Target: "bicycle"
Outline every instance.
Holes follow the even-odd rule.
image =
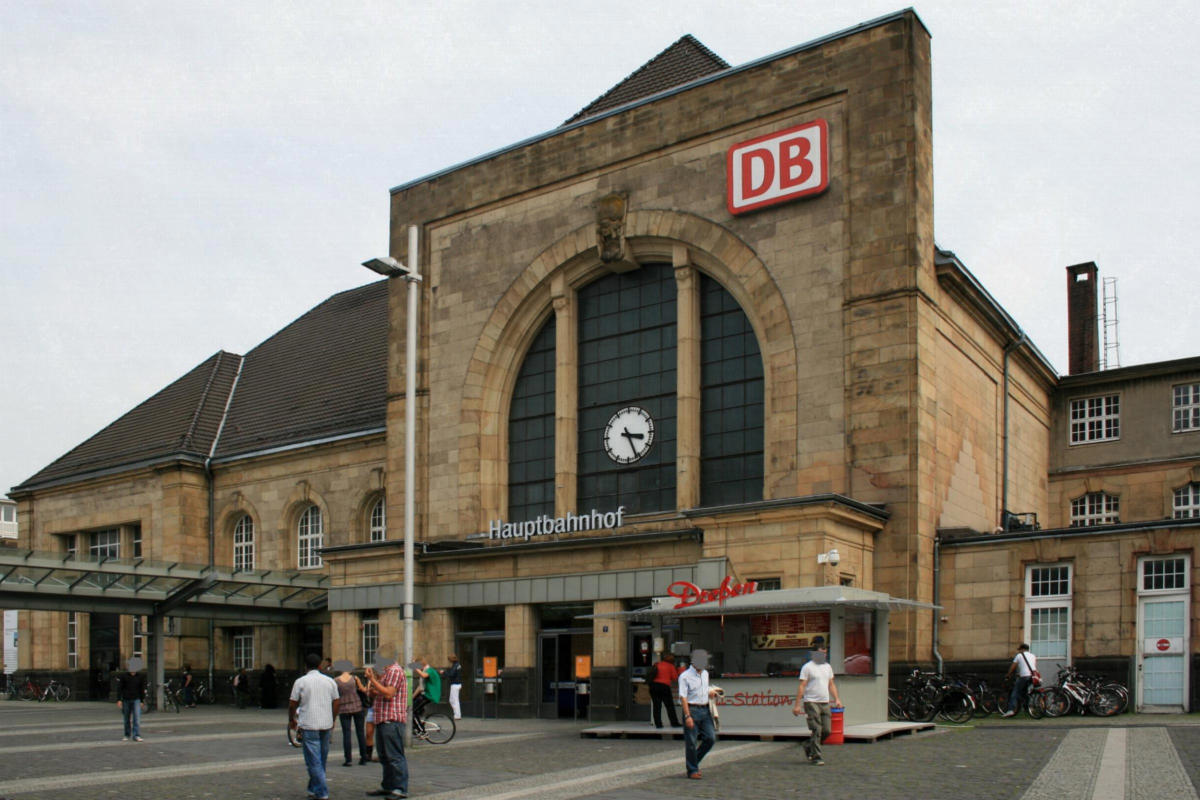
[[[181,713],[183,703],[179,691],[175,686],[173,681],[169,680],[164,684],[164,710],[169,710],[173,707],[176,713]]]
[[[48,700],[61,701],[65,701],[69,699],[70,695],[70,687],[67,685],[52,678],[43,688],[37,699],[41,702]]]
[[[453,719],[445,713],[436,711],[428,711],[422,714],[413,714],[413,737],[434,744],[441,744],[448,743],[454,736],[456,732],[456,726]]]
[[[214,693],[210,691],[206,682],[200,681],[195,684],[194,695],[196,703],[210,705],[214,704],[216,700]]]
[[[31,675],[26,675],[22,681],[14,687],[14,691],[19,698],[23,700],[37,700],[42,696],[43,687],[35,681]]]
[[[929,722],[939,716],[953,723],[963,723],[969,720],[974,713],[976,704],[970,693],[959,683],[949,680],[937,673],[926,673],[914,668],[902,689],[895,698],[889,696],[889,713],[912,721]]]
[[[1048,689],[1045,696],[1045,709],[1048,716],[1055,717],[1062,716],[1075,709],[1081,714],[1089,712],[1097,716],[1112,716],[1122,712],[1127,705],[1127,694],[1123,696],[1116,688],[1102,683],[1101,679],[1086,677],[1070,666],[1065,666],[1058,669],[1059,686]]]

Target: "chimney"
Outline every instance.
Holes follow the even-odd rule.
[[[1098,269],[1093,261],[1067,267],[1069,374],[1073,375],[1099,371],[1099,353],[1097,307],[1097,281]]]

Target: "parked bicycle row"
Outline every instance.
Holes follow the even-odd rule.
[[[70,698],[71,690],[69,686],[52,678],[44,683],[37,680],[30,673],[20,678],[14,674],[7,676],[7,680],[3,695],[7,700],[59,701],[65,701]]]
[[[1126,712],[1130,699],[1127,687],[1104,676],[1085,674],[1070,666],[1059,668],[1057,684],[1052,686],[1028,682],[1024,693],[1018,695],[1013,708],[1013,691],[1002,686],[993,686],[982,676],[972,674],[950,675],[914,670],[901,688],[888,690],[888,711],[890,719],[929,722],[938,719],[958,723],[996,713],[1011,717],[1023,710],[1030,718],[1059,717],[1075,713],[1107,717]]]

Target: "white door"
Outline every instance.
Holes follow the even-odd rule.
[[[1187,655],[1190,649],[1188,630],[1189,611],[1188,578],[1189,564],[1186,558],[1174,557],[1165,559],[1146,559],[1140,563],[1138,620],[1137,703],[1139,711],[1183,711],[1187,709],[1188,685]]]

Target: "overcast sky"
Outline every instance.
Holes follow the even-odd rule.
[[[741,64],[903,8],[892,0],[679,2],[539,0],[532,2],[347,2],[0,0],[0,493],[19,483],[221,348],[242,354],[329,295],[372,279],[358,263],[388,250],[388,188],[553,128],[687,32],[732,64]],[[938,245],[954,250],[1062,373],[1066,371],[1065,266],[1093,259],[1118,284],[1121,365],[1200,355],[1196,257],[1200,250],[1199,59],[1194,39],[1200,16],[1197,2],[936,2],[914,7],[933,35],[935,230]]]

